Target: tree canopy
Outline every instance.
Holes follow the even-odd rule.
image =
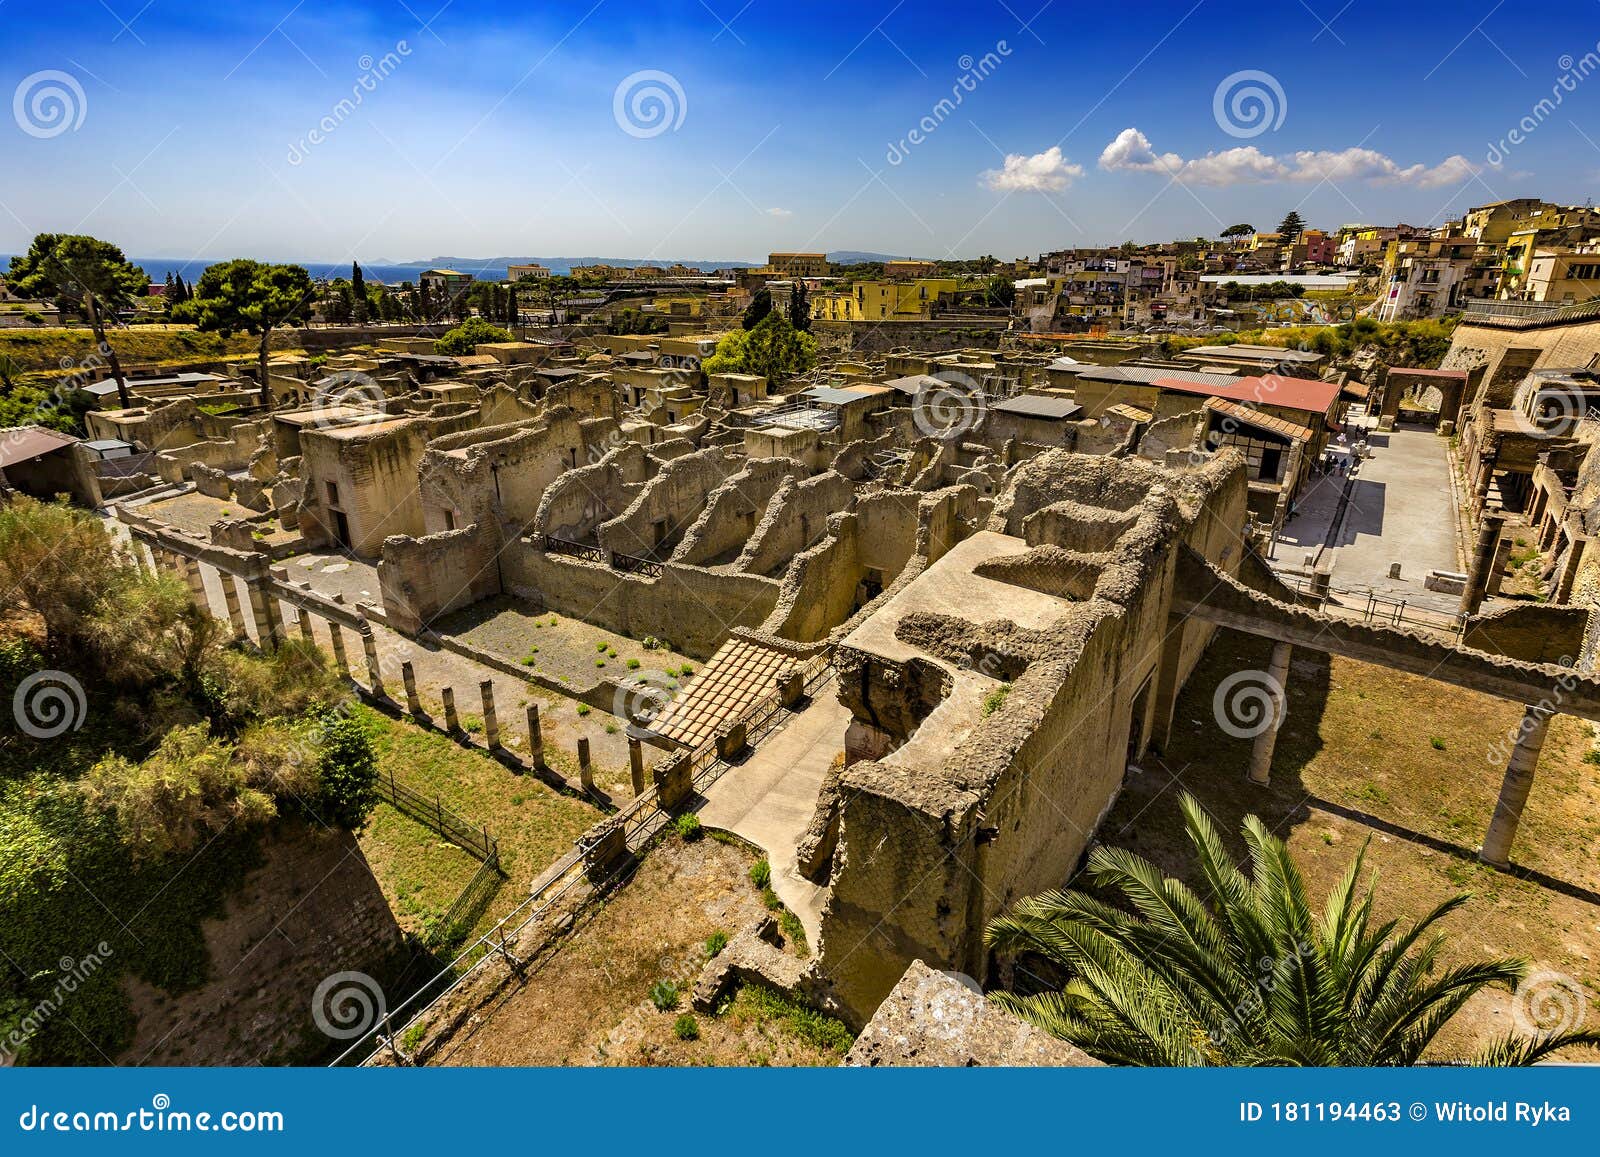
[[[89,322],[99,349],[109,359],[111,375],[117,383],[121,407],[128,408],[132,404],[120,363],[105,333],[108,309],[114,322],[117,311],[131,306],[135,298],[145,293],[151,281],[142,269],[128,261],[119,246],[87,235],[42,233],[35,236],[27,254],[12,259],[7,276],[14,291],[22,296],[53,300],[61,310],[81,313]]]
[[[434,342],[435,353],[447,356],[463,356],[472,354],[479,343],[507,342],[513,340],[511,334],[480,317],[472,316],[448,331]]]
[[[202,331],[219,333],[226,337],[238,332],[259,336],[258,359],[262,403],[270,406],[272,399],[267,365],[270,335],[274,328],[301,323],[316,291],[305,267],[292,264],[274,264],[241,258],[209,266],[194,286],[192,297],[173,309],[174,319],[192,322]]]
[[[812,368],[816,364],[817,342],[812,335],[796,330],[783,314],[771,312],[752,329],[734,331],[723,338],[712,356],[706,359],[702,367],[706,373],[744,373],[764,376],[775,386]]]

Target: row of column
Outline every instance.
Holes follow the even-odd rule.
[[[1498,868],[1508,868],[1514,839],[1534,780],[1538,759],[1548,731],[1549,719],[1555,712],[1547,705],[1526,705],[1508,761],[1501,788],[1479,856],[1482,861]],[[1272,717],[1267,726],[1254,737],[1247,776],[1251,782],[1264,787],[1269,785],[1271,765],[1278,731],[1286,712],[1284,699],[1292,648],[1289,643],[1275,642],[1268,668],[1269,692],[1274,699]]]

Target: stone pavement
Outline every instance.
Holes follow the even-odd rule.
[[[844,751],[844,733],[850,721],[850,711],[838,701],[831,681],[820,687],[818,697],[777,732],[762,742],[747,762],[729,769],[706,792],[707,803],[698,813],[703,824],[732,832],[766,851],[774,890],[801,922],[814,953],[818,949],[822,908],[827,890],[798,875],[795,847],[810,823],[825,775],[834,758]]]

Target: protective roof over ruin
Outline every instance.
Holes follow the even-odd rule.
[[[1298,442],[1309,442],[1313,434],[1310,430],[1281,418],[1267,414],[1260,410],[1228,399],[1210,398],[1205,403],[1206,408],[1246,425]]]
[[[78,439],[70,435],[38,427],[21,427],[0,431],[0,468],[36,459],[75,443]]]
[[[1161,389],[1293,409],[1310,413],[1325,414],[1339,395],[1340,383],[1276,375],[1236,378],[1224,385],[1212,386],[1199,385],[1176,377],[1164,377],[1152,383]]]
[[[658,734],[692,749],[711,738],[718,727],[745,714],[760,698],[775,691],[777,676],[786,669],[797,665],[795,659],[787,653],[735,636],[722,645],[703,669],[672,701],[654,727]]]
[[[1030,417],[1060,420],[1070,418],[1082,412],[1082,407],[1069,399],[1036,394],[1021,394],[991,406],[992,411]]]

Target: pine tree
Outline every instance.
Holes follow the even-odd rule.
[[[1297,211],[1291,210],[1279,225],[1277,230],[1284,244],[1293,244],[1299,237],[1306,226]]]

